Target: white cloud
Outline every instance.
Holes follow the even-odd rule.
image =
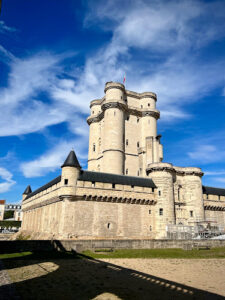
[[[0,183],[0,193],[3,193],[9,191],[10,189],[16,182],[12,179],[13,175],[6,169],[2,167],[0,167],[0,178],[1,178],[3,182]]]
[[[225,152],[223,149],[219,149],[219,148],[213,145],[207,144],[209,145],[202,145],[199,143],[200,145],[195,148],[196,149],[188,153],[189,157],[192,159],[196,160],[201,163],[207,164],[208,163],[214,163],[220,161],[224,161],[225,156]]]
[[[0,21],[0,33],[12,32],[16,32],[18,30],[16,28],[10,27],[6,25],[4,21]]]

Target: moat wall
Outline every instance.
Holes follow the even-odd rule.
[[[73,250],[78,252],[86,250],[103,249],[108,249],[106,248],[115,249],[151,249],[180,248],[184,249],[201,246],[205,246],[213,248],[225,246],[225,240],[118,240],[111,239],[107,240],[43,240],[30,240],[0,241],[0,253],[4,253],[26,251],[50,251],[54,250],[69,251]]]

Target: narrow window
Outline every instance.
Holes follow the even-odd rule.
[[[151,214],[151,210],[149,210],[149,214]]]
[[[68,185],[68,179],[64,179],[64,185]]]
[[[193,217],[193,211],[190,211],[190,217]]]
[[[110,223],[108,223],[107,226],[108,230],[110,227]]]
[[[122,99],[123,99],[122,95],[121,98]]]
[[[134,185],[131,185],[131,188],[134,188]]]
[[[128,115],[126,120],[129,121],[129,117]]]
[[[160,208],[159,211],[159,215],[161,215],[162,217],[163,213],[163,208]]]
[[[206,199],[209,199],[208,194],[206,195]]]
[[[150,107],[150,103],[148,103],[148,107]]]
[[[128,147],[128,139],[126,139],[126,144]]]
[[[95,182],[93,180],[92,185],[92,187],[95,187]]]
[[[143,108],[143,105],[141,105],[141,108]]]
[[[94,114],[94,111],[92,111],[92,114]]]
[[[126,169],[126,176],[128,173],[128,169]]]
[[[115,188],[115,183],[113,183],[112,186],[112,188]]]
[[[152,188],[152,193],[154,193],[154,188]]]
[[[158,195],[161,196],[161,191],[158,191]]]
[[[115,117],[116,113],[114,110],[114,115]]]
[[[139,176],[139,170],[137,173],[137,176]]]
[[[220,195],[218,195],[218,200],[220,200]]]
[[[93,144],[93,152],[95,152],[96,148],[95,144]]]
[[[151,227],[150,225],[149,230],[152,231],[152,226]]]
[[[137,142],[137,146],[139,149],[139,142]]]
[[[139,118],[137,118],[137,123],[139,123]]]

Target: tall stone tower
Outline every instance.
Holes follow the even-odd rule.
[[[151,92],[138,93],[126,90],[123,84],[115,82],[107,82],[105,86],[105,96],[101,99],[93,100],[90,105],[91,113],[87,120],[90,127],[89,144],[88,171],[99,171],[109,173],[146,177],[146,169],[149,164],[161,162],[163,158],[163,149],[160,143],[160,135],[157,135],[157,124],[160,114],[156,107],[157,95]]]

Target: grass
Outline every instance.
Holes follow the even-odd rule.
[[[181,249],[124,249],[109,251],[104,252],[104,249],[99,249],[95,252],[89,251],[84,251],[83,254],[90,257],[95,258],[157,258],[186,259],[193,259],[216,258],[225,258],[225,246],[220,248],[214,248],[207,250],[200,250],[194,249],[189,251]]]
[[[207,250],[200,250],[194,249],[189,251],[181,249],[122,249],[118,250],[100,249],[96,249],[94,252],[89,250],[85,251],[80,255],[73,252],[60,252],[56,251],[36,252],[22,252],[12,253],[0,254],[0,259],[23,259],[27,260],[40,259],[67,259],[82,258],[82,255],[91,258],[95,259],[102,258],[146,258],[177,259],[196,259],[225,258],[225,247],[221,247],[219,248],[214,248]]]

